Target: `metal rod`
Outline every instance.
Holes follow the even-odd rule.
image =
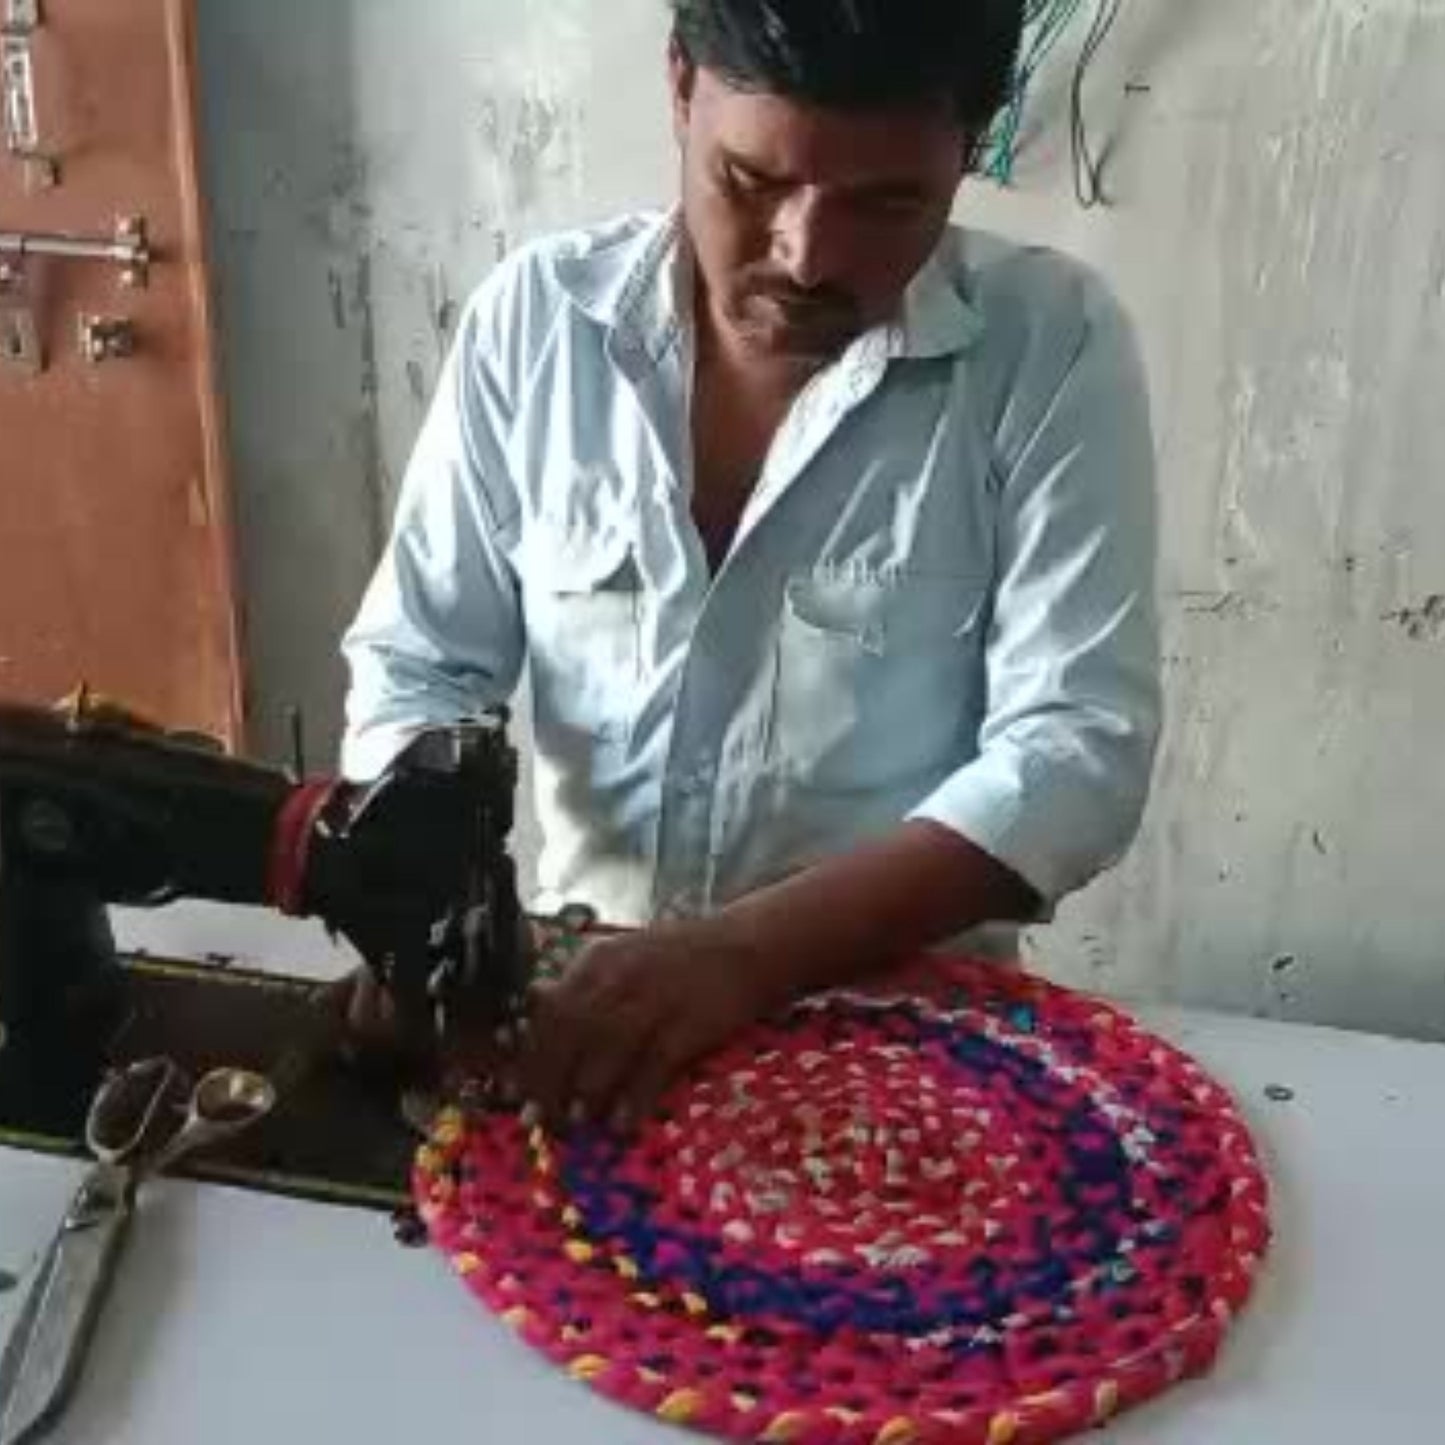
[[[293,705],[287,709],[292,755],[291,764],[296,781],[300,782],[306,779],[306,758],[304,724],[304,714],[301,707]]]
[[[149,248],[144,238],[120,238],[104,241],[54,234],[0,231],[0,254],[20,257],[43,256],[116,262],[121,265],[143,267],[150,262]]]

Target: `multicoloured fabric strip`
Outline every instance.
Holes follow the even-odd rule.
[[[877,990],[825,995],[751,1031],[671,1093],[660,1116],[629,1141],[590,1127],[553,1139],[509,1116],[444,1114],[418,1158],[413,1188],[433,1239],[480,1298],[579,1381],[660,1418],[740,1440],[822,1445],[1037,1445],[1097,1424],[1212,1365],[1231,1319],[1247,1301],[1269,1238],[1267,1187],[1249,1133],[1225,1092],[1188,1058],[1105,1004],[994,964],[933,959]]]

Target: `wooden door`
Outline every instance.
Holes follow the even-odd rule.
[[[83,682],[173,726],[204,730],[234,746],[240,743],[242,713],[230,507],[215,371],[197,158],[192,0],[0,0],[5,142],[0,152],[0,696],[48,703]]]

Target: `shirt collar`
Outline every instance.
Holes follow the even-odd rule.
[[[985,332],[984,315],[968,300],[963,288],[964,273],[947,265],[945,253],[955,251],[951,234],[919,272],[905,294],[901,321],[890,328],[890,355],[905,359],[927,360],[956,355],[971,348]]]
[[[691,307],[681,295],[690,275],[682,247],[680,210],[673,208],[612,245],[563,259],[558,265],[558,281],[574,305],[611,334],[612,345],[621,351],[638,353],[655,363],[680,336]]]
[[[613,344],[623,351],[638,352],[655,364],[678,339],[688,323],[692,301],[681,294],[691,286],[691,261],[683,240],[680,210],[675,207],[611,246],[564,258],[558,265],[558,280],[572,303],[612,334]],[[985,330],[984,318],[963,292],[961,271],[956,275],[944,255],[954,249],[948,237],[907,288],[900,319],[882,329],[888,359],[933,359],[956,355],[974,346]]]

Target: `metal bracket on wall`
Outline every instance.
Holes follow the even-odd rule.
[[[0,25],[0,31],[6,34],[29,35],[41,24],[41,7],[40,0],[5,0],[4,18]]]
[[[83,315],[78,320],[78,334],[80,353],[85,360],[93,364],[127,358],[134,355],[137,347],[136,331],[133,322],[126,318]]]
[[[26,291],[24,275],[17,263],[0,258],[0,368],[29,377],[37,376],[44,368],[44,358],[34,314]]]
[[[4,0],[0,14],[0,95],[6,150],[23,164],[27,188],[34,190],[51,188],[60,182],[58,161],[41,148],[31,37],[42,21],[39,0]]]

